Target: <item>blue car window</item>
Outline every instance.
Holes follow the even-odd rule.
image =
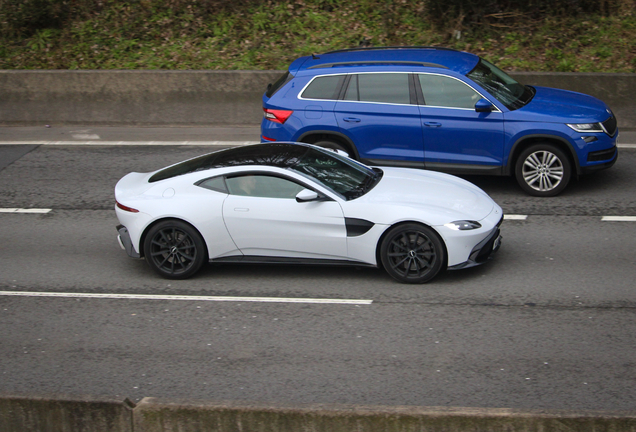
[[[454,78],[440,75],[428,74],[418,74],[424,98],[425,105],[431,106],[474,109],[475,103],[482,98],[476,91],[464,83]]]
[[[362,73],[351,79],[345,95],[345,99],[350,100],[355,100],[356,93],[359,101],[388,103],[399,104],[410,104],[409,81],[409,74],[403,73],[372,73],[366,74]]]
[[[347,75],[331,75],[329,76],[321,76],[314,79],[303,92],[301,96],[303,98],[310,99],[337,100],[343,82]]]

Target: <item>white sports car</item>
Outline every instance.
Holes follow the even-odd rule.
[[[468,182],[448,174],[403,168],[371,168],[338,153],[307,144],[293,143],[271,143],[232,148],[200,156],[151,173],[129,173],[116,184],[115,192],[120,246],[132,257],[143,257],[153,270],[163,277],[177,279],[191,277],[207,262],[338,264],[382,266],[392,278],[405,283],[425,283],[444,269],[460,269],[483,263],[500,245],[500,225],[503,219],[502,209],[485,192]]]

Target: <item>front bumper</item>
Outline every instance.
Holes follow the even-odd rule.
[[[116,228],[119,234],[118,237],[118,241],[122,249],[124,249],[129,256],[133,258],[140,258],[140,254],[134,249],[129,233],[126,227],[122,225],[118,225]]]
[[[499,250],[502,242],[502,238],[500,231],[500,227],[503,221],[503,216],[496,226],[488,236],[473,248],[469,256],[468,260],[462,263],[449,267],[448,270],[458,270],[476,266],[482,264],[488,260],[493,254]]]

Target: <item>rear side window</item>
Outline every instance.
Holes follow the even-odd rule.
[[[418,74],[424,98],[425,104],[429,106],[459,108],[474,109],[476,102],[482,98],[476,91],[464,83],[456,79],[447,76],[424,74]]]
[[[301,96],[302,98],[311,99],[336,100],[338,96],[346,75],[332,75],[328,76],[323,76],[317,77],[313,80],[311,82],[303,92]]]
[[[294,77],[288,70],[287,72],[282,75],[273,83],[269,85],[266,92],[266,96],[269,98]]]
[[[372,73],[370,74],[360,74],[352,76],[345,94],[344,100],[388,103],[399,104],[410,104],[409,79],[409,75],[405,73]]]

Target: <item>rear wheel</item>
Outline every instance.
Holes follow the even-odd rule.
[[[443,243],[438,234],[428,227],[414,223],[408,223],[391,228],[383,240],[380,253],[382,263],[387,273],[396,280],[403,283],[424,283],[430,281],[439,273],[446,261],[446,252]]]
[[[315,142],[314,145],[325,148],[331,150],[339,150],[345,152],[351,158],[355,158],[350,149],[349,149],[345,146],[337,142],[330,140],[322,140]]]
[[[202,266],[206,258],[205,244],[199,233],[191,226],[183,222],[175,220],[167,220],[152,227],[146,236],[144,243],[144,252],[146,261],[154,271],[165,278],[174,279],[185,279],[195,274]]]
[[[546,143],[542,143],[531,146],[522,152],[517,160],[515,171],[516,179],[523,190],[530,195],[534,196],[545,197],[553,196],[557,195],[563,191],[567,185],[571,177],[571,164],[566,154],[554,145]]]

